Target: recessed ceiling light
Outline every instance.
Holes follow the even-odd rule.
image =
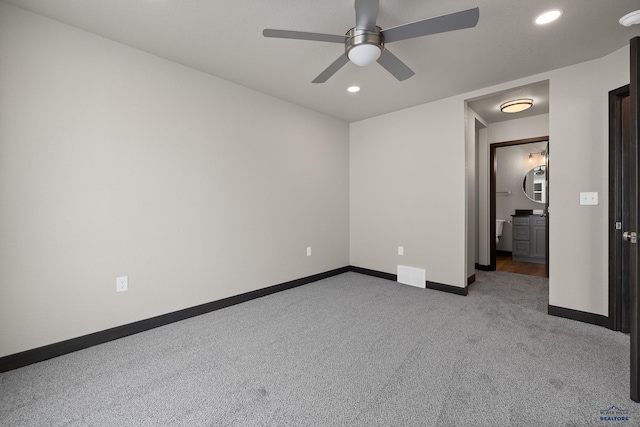
[[[521,99],[517,99],[506,102],[500,105],[500,110],[505,113],[517,113],[531,108],[533,104],[533,99],[523,98]]]
[[[623,16],[619,21],[620,24],[626,27],[637,24],[640,24],[640,10],[636,10],[636,11],[631,12]]]
[[[360,87],[358,86],[352,86],[348,87],[347,91],[351,93],[355,93],[360,91]]]
[[[555,9],[557,10],[551,10],[543,13],[537,16],[535,20],[535,24],[542,25],[550,23],[558,19],[563,13],[563,11],[559,9]]]

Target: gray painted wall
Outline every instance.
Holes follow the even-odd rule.
[[[349,265],[348,124],[21,10],[0,2],[0,233],[0,356],[14,353]],[[129,276],[129,291],[115,294],[116,276]],[[306,257],[306,246],[312,246],[312,257]]]
[[[459,287],[466,287],[466,226],[467,182],[465,170],[465,107],[463,98],[453,97],[351,124],[350,143],[350,200],[351,264],[357,266],[395,274],[398,264],[426,269],[426,280]],[[405,247],[403,256],[396,255],[398,245]]]

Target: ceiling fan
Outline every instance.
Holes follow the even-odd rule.
[[[268,37],[341,43],[345,45],[345,52],[327,68],[314,79],[312,83],[324,83],[341,68],[350,61],[360,66],[365,66],[377,61],[380,65],[400,81],[406,80],[415,74],[412,70],[386,48],[386,44],[407,39],[456,30],[475,27],[479,19],[479,7],[439,16],[382,30],[376,23],[379,6],[379,0],[355,0],[356,27],[352,28],[344,35],[337,35],[296,31],[269,29],[263,31],[263,36]]]

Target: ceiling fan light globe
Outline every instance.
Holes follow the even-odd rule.
[[[381,50],[378,45],[370,44],[359,44],[361,45],[353,46],[348,52],[348,56],[351,62],[359,66],[366,66],[371,64],[377,61],[381,54]]]

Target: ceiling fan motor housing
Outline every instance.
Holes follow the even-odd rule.
[[[384,49],[384,44],[383,37],[381,33],[381,28],[376,26],[375,31],[363,30],[355,28],[350,29],[346,34],[348,38],[345,43],[345,52],[351,61],[361,66],[368,65],[378,59],[378,58]],[[364,51],[368,48],[372,51],[365,55],[365,59],[360,60],[355,52],[360,50]],[[370,47],[375,47],[378,51],[377,53],[376,51]]]

